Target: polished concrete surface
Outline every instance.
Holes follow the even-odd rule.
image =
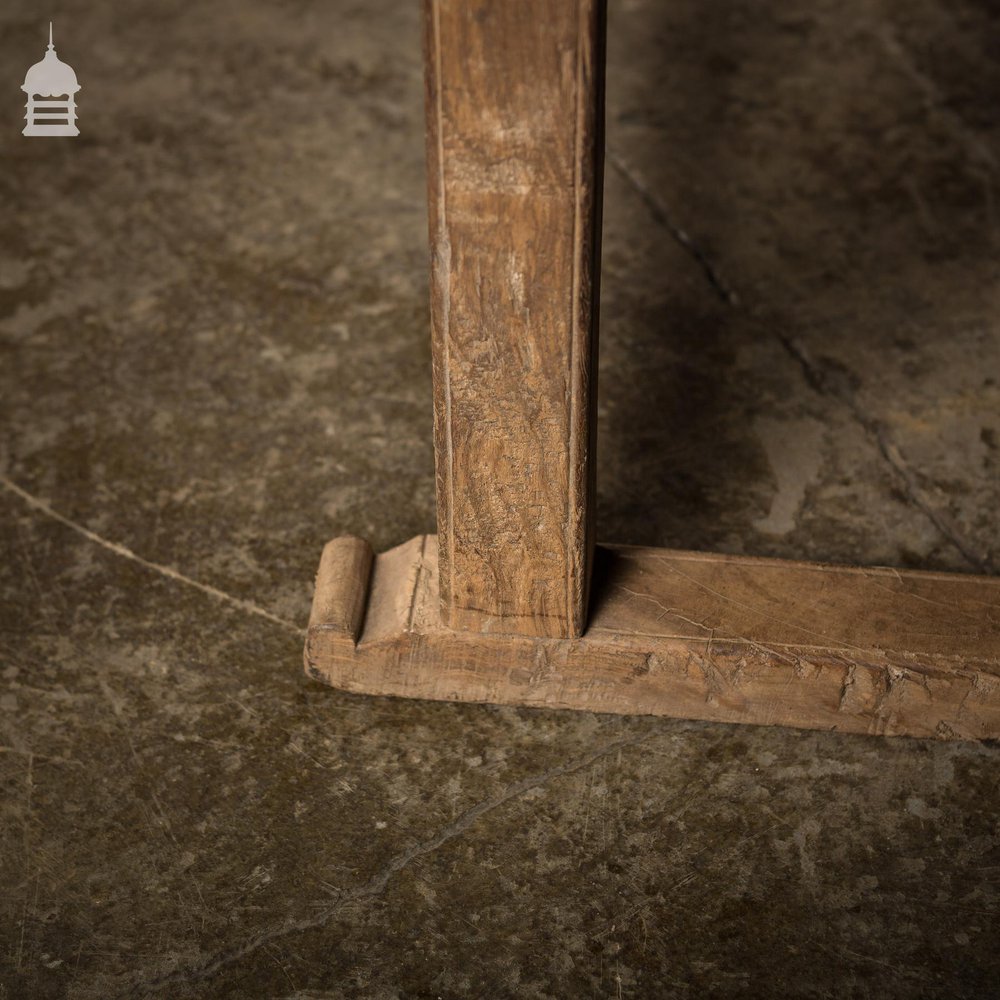
[[[0,165],[0,998],[216,997],[379,998],[1000,997],[1000,751],[999,747],[351,697],[301,675],[302,638],[319,551],[330,536],[351,531],[383,549],[434,527],[419,5],[409,2],[67,0],[54,15],[57,51],[79,74],[79,139],[23,139],[21,74],[43,54],[47,25],[30,0],[7,0],[0,11],[4,93]],[[611,1],[600,418],[599,533],[602,540],[953,571],[996,572],[1000,471],[999,14],[987,0]]]

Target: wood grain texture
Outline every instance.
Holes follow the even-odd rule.
[[[593,546],[594,432],[600,207],[603,131],[604,0],[511,0],[507,1],[426,0],[427,132],[437,490],[442,620],[454,629],[568,637],[584,629]]]
[[[366,611],[369,585],[375,555],[367,541],[351,536],[342,536],[325,545],[317,575],[309,627],[322,625],[325,630],[336,633],[353,643],[359,639]]]
[[[474,634],[447,629],[439,615],[437,539],[426,535],[376,557],[363,630],[356,644],[345,630],[315,609],[306,647],[307,674],[351,692],[788,726],[885,735],[979,739],[1000,737],[1000,581],[995,578],[833,566],[621,546],[598,548],[593,619],[582,638],[566,639]],[[324,596],[324,587],[344,588],[347,580],[320,576],[314,608],[343,605]]]

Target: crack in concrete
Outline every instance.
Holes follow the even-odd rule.
[[[803,345],[795,337],[773,328],[772,333],[786,351],[799,365],[809,385],[821,395],[835,399],[845,406],[870,438],[881,456],[900,480],[909,500],[976,571],[985,575],[997,575],[998,568],[987,553],[979,553],[950,520],[934,503],[926,490],[921,487],[916,474],[891,438],[885,424],[865,410],[859,401],[849,373],[835,372],[831,365],[825,368],[813,360]],[[689,235],[673,221],[669,211],[624,160],[609,151],[606,158],[626,180],[644,203],[655,221],[666,229],[700,266],[711,287],[724,303],[737,310],[741,305],[740,297],[715,264]]]
[[[256,933],[240,944],[212,955],[202,961],[137,984],[124,993],[121,997],[143,997],[173,985],[189,985],[208,980],[227,968],[284,937],[322,928],[344,908],[350,904],[375,898],[381,894],[394,876],[400,873],[416,859],[430,853],[469,830],[479,818],[536,788],[543,786],[560,777],[584,769],[598,760],[650,740],[656,734],[647,734],[616,741],[510,785],[497,795],[476,803],[431,836],[395,856],[362,886],[345,892],[333,903],[312,916],[286,920]]]
[[[920,92],[923,106],[928,115],[939,117],[955,140],[960,150],[993,174],[997,172],[998,164],[991,148],[965,121],[955,110],[955,102],[942,92],[932,77],[922,70],[912,50],[888,23],[868,25],[867,29],[881,44],[885,51]]]
[[[681,227],[675,222],[667,208],[650,190],[641,178],[622,157],[608,149],[606,153],[607,160],[636,193],[649,211],[654,220],[666,229],[674,239],[699,265],[708,282],[720,299],[728,305],[735,307],[740,306],[740,300],[738,295],[697,242]]]
[[[33,510],[65,526],[88,540],[120,557],[133,562],[176,582],[181,583],[248,613],[261,617],[301,636],[305,636],[305,630],[251,602],[231,595],[215,587],[193,579],[168,566],[147,560],[122,544],[106,539],[81,524],[58,512],[47,502],[32,494],[4,475],[0,475],[0,486],[18,497]]]
[[[799,365],[806,379],[817,393],[836,399],[846,407],[875,445],[882,457],[902,481],[906,494],[915,507],[927,517],[943,537],[953,545],[973,568],[984,575],[996,575],[997,568],[987,554],[979,554],[951,521],[933,502],[926,490],[922,488],[914,471],[891,438],[884,423],[867,412],[859,402],[856,391],[848,378],[838,377],[839,373],[814,361],[805,347],[798,340],[784,333],[774,333],[787,352]]]

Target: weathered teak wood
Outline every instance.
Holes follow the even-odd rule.
[[[1000,736],[1000,579],[981,577],[845,567],[624,546],[598,548],[593,615],[582,639],[560,639],[476,634],[445,628],[438,613],[438,555],[435,537],[426,535],[376,557],[370,581],[361,580],[356,567],[370,565],[368,543],[349,537],[333,540],[323,552],[306,652],[308,674],[349,691],[421,698],[658,715],[890,735],[975,739]],[[368,589],[367,611],[360,631],[354,618],[327,609],[355,608],[359,587]]]
[[[594,344],[600,201],[603,7],[601,0],[426,0],[429,212],[432,259],[432,329],[442,617],[453,628],[547,636],[579,635],[584,628],[593,533]]]
[[[624,547],[592,548],[593,432],[601,140],[602,0],[426,0],[433,344],[439,536],[419,537],[374,559],[366,542],[347,537],[330,542],[322,556],[306,649],[306,670],[312,676],[352,692],[670,716],[870,733],[955,738],[1000,738],[1000,579],[856,568]],[[585,618],[590,567],[595,591]]]

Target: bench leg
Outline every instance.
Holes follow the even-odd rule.
[[[376,558],[363,540],[342,537],[328,544],[321,562],[305,658],[308,674],[349,691],[920,736],[983,738],[1000,736],[1000,580],[979,577],[860,569],[594,544],[594,464],[600,216],[603,136],[604,0],[425,0],[434,397],[438,530]]]

